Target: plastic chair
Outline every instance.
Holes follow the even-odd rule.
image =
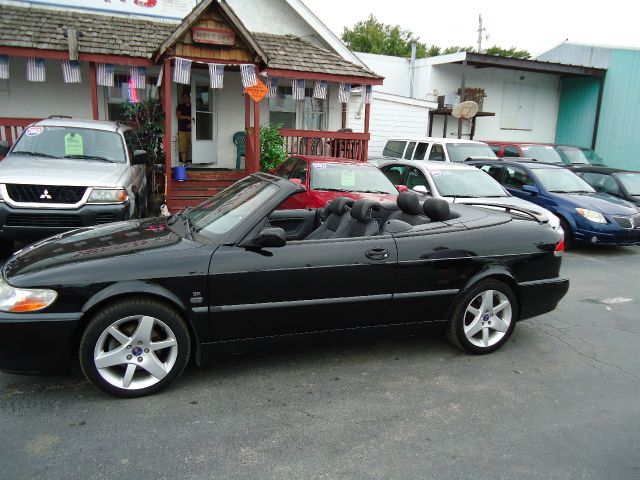
[[[244,156],[246,160],[245,136],[245,132],[240,131],[233,134],[233,142],[236,146],[237,150],[236,169],[240,169],[241,163],[241,157]]]

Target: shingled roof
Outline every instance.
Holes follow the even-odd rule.
[[[83,13],[66,10],[0,5],[0,45],[3,46],[68,51],[68,44],[64,34],[66,28],[74,28],[83,35],[78,39],[79,52],[84,53],[150,58],[154,52],[176,28],[177,23],[157,22],[125,17]]]
[[[268,68],[306,72],[339,75],[344,75],[378,79],[383,78],[370,70],[350,62],[330,51],[290,35],[278,35],[254,32],[252,35],[264,50],[268,58]]]

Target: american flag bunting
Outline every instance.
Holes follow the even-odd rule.
[[[61,62],[63,78],[64,83],[82,83],[80,65],[79,61],[69,60],[62,60]]]
[[[279,78],[275,77],[273,77],[268,79],[268,85],[269,89],[267,97],[271,98],[275,98],[277,95],[277,90],[279,82]]]
[[[255,65],[251,64],[240,64],[242,83],[244,88],[247,88],[256,85],[258,82],[257,78]]]
[[[158,87],[160,87],[162,84],[163,79],[164,75],[164,62],[161,66],[159,74],[157,78],[156,85]]]
[[[341,103],[348,103],[349,101],[351,89],[351,84],[347,83],[340,83],[338,94],[338,101]]]
[[[294,100],[304,100],[305,96],[305,81],[302,79],[292,79],[292,95]]]
[[[113,87],[114,85],[114,65],[105,63],[97,63],[96,70],[96,82],[98,86]]]
[[[370,85],[365,85],[364,88],[364,103],[367,104],[371,104],[372,102],[372,86]]]
[[[132,80],[131,85],[132,83],[132,88],[141,89],[146,89],[146,70],[144,67],[134,66],[130,66],[130,77]]]
[[[327,82],[324,80],[316,80],[314,83],[313,98],[322,99],[326,99],[327,93]]]
[[[0,55],[0,79],[9,79],[9,57],[6,55]]]
[[[175,61],[173,76],[173,80],[175,83],[186,84],[190,84],[190,80],[191,66],[192,62],[189,60],[181,58],[176,58]]]
[[[45,60],[42,58],[29,57],[27,60],[27,80],[34,82],[45,82],[46,78],[45,64]]]
[[[213,89],[219,89],[223,88],[224,70],[224,64],[208,64],[209,68],[210,78],[210,87]]]

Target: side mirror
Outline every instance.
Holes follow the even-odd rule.
[[[407,186],[400,184],[399,184],[395,186],[399,193],[405,192],[409,190]]]
[[[534,185],[523,185],[522,188],[522,190],[529,193],[533,195],[537,195],[539,192],[539,188]]]
[[[8,142],[3,140],[4,141],[0,141],[0,155],[2,156],[6,156],[10,148]]]
[[[285,233],[283,229],[278,227],[266,227],[257,235],[252,239],[252,243],[257,246],[264,247],[281,247],[286,245],[286,237]]]
[[[146,165],[148,161],[148,155],[146,151],[144,150],[135,150],[133,156],[133,157],[132,165]]]
[[[423,185],[416,185],[412,190],[414,191],[425,195],[429,193],[428,189]]]

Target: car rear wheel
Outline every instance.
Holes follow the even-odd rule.
[[[191,345],[188,329],[177,311],[160,301],[153,299],[141,297],[121,300],[109,305],[98,312],[90,321],[82,336],[79,351],[80,364],[87,379],[98,389],[113,395],[123,397],[138,397],[153,393],[163,388],[180,376],[187,364],[189,358]]]
[[[501,281],[491,279],[481,281],[460,294],[452,313],[447,334],[450,341],[459,348],[470,353],[479,354],[491,353],[501,347],[508,339],[513,331],[518,315],[518,307],[517,300],[511,288]]]

